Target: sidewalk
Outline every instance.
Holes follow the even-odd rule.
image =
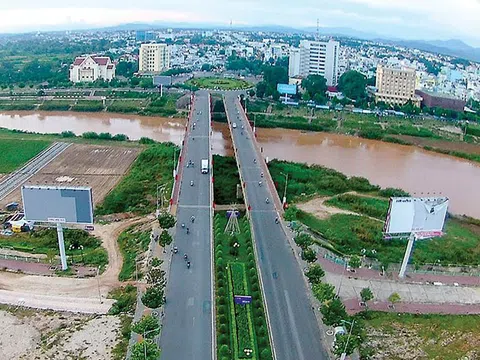
[[[376,270],[365,268],[355,269],[355,273],[346,272],[343,265],[335,263],[325,258],[324,254],[328,252],[324,249],[320,249],[318,253],[318,260],[324,270],[331,273],[340,274],[345,273],[352,277],[361,279],[374,280],[372,279],[383,280],[387,279],[400,283],[423,284],[438,282],[446,285],[480,287],[480,277],[474,276],[456,276],[436,274],[430,274],[408,273],[404,279],[399,278],[397,274],[389,274],[383,277],[380,272]]]

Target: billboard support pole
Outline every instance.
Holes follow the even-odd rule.
[[[63,229],[61,223],[57,223],[56,225],[57,229],[58,241],[60,253],[61,262],[62,270],[64,271],[68,269],[67,261],[66,257],[64,240]]]
[[[407,246],[402,263],[399,274],[399,278],[404,278],[405,276],[406,269],[410,258],[413,247],[413,245],[416,239],[416,237],[415,233],[411,233],[408,240]]]

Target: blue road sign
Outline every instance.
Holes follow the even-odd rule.
[[[235,304],[244,305],[249,304],[252,302],[252,298],[251,296],[243,295],[234,295],[234,300]]]

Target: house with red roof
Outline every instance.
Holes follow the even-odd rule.
[[[72,83],[89,82],[93,82],[99,79],[102,79],[106,81],[111,81],[115,76],[115,65],[109,57],[89,55],[87,56],[77,57],[70,67],[69,78]]]

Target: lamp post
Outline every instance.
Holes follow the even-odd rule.
[[[352,331],[355,321],[356,320],[352,320],[352,322],[347,321],[345,320],[341,320],[342,323],[346,323],[351,325],[350,328],[349,335],[348,333],[347,341],[345,345],[343,353],[341,355],[340,360],[345,360],[347,353],[346,355],[348,345]]]
[[[153,329],[145,332],[144,330],[143,334],[144,350],[144,356],[145,360],[147,359],[146,344],[146,334],[153,332],[158,330],[158,328],[154,329]]]
[[[284,191],[283,201],[282,202],[282,206],[285,207],[286,201],[286,195],[288,183],[288,173],[286,174],[282,172],[280,173],[285,176],[286,180]]]

